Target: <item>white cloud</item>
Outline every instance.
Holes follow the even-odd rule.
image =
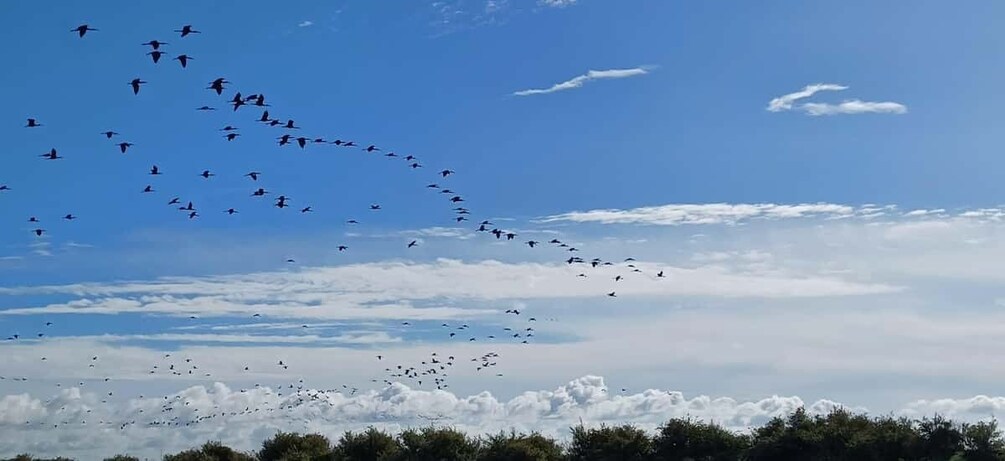
[[[836,84],[813,84],[805,86],[802,90],[775,98],[769,102],[768,111],[777,112],[791,110],[795,102],[802,99],[808,98],[821,91],[841,91],[847,89],[848,87]]]
[[[400,384],[354,394],[308,388],[297,391],[262,386],[238,390],[221,383],[192,386],[160,398],[152,396],[102,404],[99,395],[76,388],[66,389],[45,400],[25,394],[6,395],[0,401],[0,438],[3,457],[26,451],[38,456],[72,455],[81,459],[99,459],[117,452],[150,458],[186,449],[208,440],[217,440],[236,449],[250,451],[259,448],[261,441],[279,431],[319,432],[335,440],[346,430],[361,430],[371,425],[395,433],[406,427],[428,426],[431,419],[477,436],[502,430],[535,431],[563,440],[568,438],[568,428],[581,423],[589,427],[605,424],[631,423],[651,432],[666,419],[687,417],[716,422],[731,430],[743,431],[803,407],[812,414],[824,414],[841,407],[864,413],[866,408],[844,405],[828,399],[807,402],[796,396],[773,396],[750,400],[698,395],[690,398],[675,390],[651,389],[623,394],[609,387],[602,377],[588,375],[551,390],[529,391],[505,401],[488,392],[464,396],[445,391],[423,391]],[[979,419],[1001,410],[1005,398],[980,396],[963,400],[921,400],[907,403],[894,414],[913,416],[931,415],[936,412]]]
[[[545,6],[549,7],[562,8],[576,4],[578,0],[539,0],[538,3]]]
[[[0,288],[0,294],[17,295],[42,294],[68,294],[81,297],[74,300],[42,306],[4,309],[0,315],[145,313],[184,316],[249,316],[254,314],[275,318],[346,319],[362,320],[383,319],[439,319],[472,318],[498,313],[498,309],[488,309],[483,302],[520,299],[598,298],[606,292],[576,276],[590,266],[534,263],[509,264],[496,261],[469,263],[452,260],[440,260],[434,263],[383,262],[332,267],[307,268],[297,271],[210,277],[167,278],[153,281],[14,288]],[[777,271],[768,273],[735,272],[719,267],[683,268],[640,261],[635,264],[643,273],[628,277],[617,287],[622,296],[647,296],[784,297],[846,296],[898,291],[897,287],[880,284],[862,284],[835,278]],[[598,267],[590,272],[607,280],[620,272],[615,267]],[[439,304],[449,303],[460,307],[415,307],[417,302]],[[667,283],[655,279],[654,274],[661,270],[676,283]]]
[[[315,24],[314,23],[314,22],[309,20],[305,20],[299,23],[298,22],[298,27],[304,28],[305,27],[309,27]]]
[[[541,218],[539,221],[544,223],[562,221],[581,222],[597,222],[607,224],[643,224],[666,225],[701,224],[735,224],[752,219],[784,219],[814,217],[847,217],[854,216],[858,210],[852,206],[826,203],[786,205],[782,204],[736,204],[719,203],[715,204],[676,204],[628,209],[612,209],[581,211],[575,211]]]
[[[603,79],[619,79],[644,75],[649,73],[649,69],[642,67],[636,68],[603,70],[601,71],[591,70],[584,74],[563,82],[555,84],[548,88],[544,89],[530,89],[517,91],[512,94],[516,96],[524,96],[546,94],[573,89],[581,87],[589,81]]]
[[[903,114],[907,112],[907,107],[899,103],[891,102],[869,102],[856,99],[844,101],[838,104],[818,103],[807,103],[799,105],[794,104],[803,99],[809,98],[821,91],[842,91],[848,89],[848,86],[821,83],[808,85],[801,90],[772,99],[766,109],[771,112],[789,111],[794,109],[803,111],[812,116],[847,114],[880,113],[893,114]]]
[[[844,101],[838,104],[814,103],[807,103],[802,106],[802,109],[812,116],[846,114],[881,113],[894,114],[902,114],[907,113],[907,107],[901,104],[893,102],[868,102],[857,100]]]

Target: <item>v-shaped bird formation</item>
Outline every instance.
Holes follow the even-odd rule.
[[[273,130],[276,148],[298,151],[331,150],[346,151],[396,162],[417,174],[429,174],[434,180],[423,188],[434,197],[439,197],[453,215],[451,224],[472,223],[474,231],[493,241],[509,242],[530,252],[550,247],[565,264],[585,267],[576,277],[603,277],[606,287],[597,287],[597,297],[617,298],[616,286],[628,277],[645,277],[654,281],[666,278],[663,270],[647,275],[630,257],[617,262],[578,256],[580,249],[558,239],[548,241],[520,240],[517,232],[500,228],[487,219],[475,218],[463,195],[448,187],[451,178],[459,173],[449,168],[429,169],[414,155],[400,155],[388,146],[342,138],[335,139],[305,134],[307,124],[300,125],[297,118],[271,105],[264,91],[246,92],[226,77],[218,77],[191,91],[206,98],[206,103],[191,110],[210,114],[224,112],[218,108],[229,107],[228,113],[247,114],[248,126],[256,130]],[[195,167],[190,171],[173,171],[151,162],[145,176],[150,183],[126,193],[145,194],[155,203],[181,219],[197,223],[203,219],[236,219],[243,207],[261,206],[263,201],[270,203],[277,213],[291,213],[300,216],[326,212],[324,197],[294,197],[268,187],[269,171],[221,171]],[[386,352],[374,354],[377,374],[370,382],[375,385],[389,385],[396,381],[404,381],[419,387],[449,388],[448,376],[464,362],[476,373],[502,378],[503,373],[493,371],[501,362],[500,354],[488,349],[484,354],[462,360],[453,355],[434,352],[417,363],[394,363]],[[537,319],[517,309],[508,309],[503,313],[512,323],[505,327],[472,328],[467,323],[441,324],[443,341],[466,344],[484,342],[492,344],[502,342],[530,345],[535,338]],[[236,177],[247,184],[247,192],[242,200],[217,209],[203,209],[183,191],[161,191],[157,179],[169,175],[199,176],[209,188],[221,177]],[[196,58],[186,52],[171,55],[175,49],[195,47],[193,35],[203,33],[192,25],[184,25],[174,31],[176,39],[169,42],[153,39],[137,43],[154,64],[164,67],[163,57],[170,56],[185,70],[198,65]],[[210,419],[231,417],[262,411],[248,408],[243,412],[222,412],[194,416],[176,411],[187,404],[181,396],[161,399],[160,418],[144,423],[151,426],[190,426]],[[360,388],[345,383],[340,389],[310,390],[302,378],[273,387],[287,403],[287,411],[308,402],[322,401],[331,393],[355,394]],[[214,379],[212,371],[200,368],[197,357],[174,357],[166,353],[162,360],[149,365],[148,374]],[[143,143],[108,126],[94,128],[94,135],[105,139],[111,152],[127,156],[142,155]],[[278,358],[271,370],[257,370],[246,364],[233,364],[234,370],[253,376],[260,371],[297,373],[311,366],[291,358]],[[155,89],[161,76],[125,76],[124,97],[135,97]],[[242,143],[241,127],[228,124],[217,124],[212,128],[227,142]],[[30,200],[30,197],[17,197],[18,189],[14,178],[0,178],[0,201],[13,199]],[[110,31],[83,24],[71,29],[73,40],[90,41],[95,34],[106,34]],[[53,233],[73,233],[73,222],[88,217],[67,213],[53,218],[64,223],[51,228]],[[105,367],[99,356],[93,356],[86,364],[88,369],[108,374],[101,383],[112,381],[115,370]],[[359,224],[366,213],[387,213],[380,203],[372,203],[357,216],[341,218],[348,225]],[[43,122],[45,114],[36,114],[26,120],[22,128],[33,130],[59,129]],[[44,226],[48,220],[30,216],[32,239],[50,235],[50,230]],[[30,336],[33,342],[50,338],[55,323],[48,321]],[[37,156],[45,162],[65,159],[56,146]],[[135,420],[91,422],[121,429],[137,424]],[[402,252],[414,251],[423,244],[418,238],[401,242]],[[333,242],[330,251],[337,253],[352,252],[350,242]],[[18,332],[10,332],[6,341],[21,343],[28,340]],[[3,376],[0,369],[0,380],[31,381],[30,377]],[[89,423],[67,419],[63,425]],[[401,328],[411,328],[410,322],[402,322]],[[296,259],[288,258],[285,264],[296,264]],[[66,384],[84,386],[84,382]],[[169,193],[162,201],[157,197]]]

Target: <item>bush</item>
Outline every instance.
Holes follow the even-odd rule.
[[[648,459],[652,451],[652,441],[645,432],[631,425],[625,425],[613,427],[603,426],[597,429],[587,429],[581,425],[572,429],[572,440],[568,450],[568,456],[571,461],[631,461]]]
[[[564,459],[562,447],[555,441],[536,433],[528,435],[512,433],[508,434],[500,433],[490,437],[484,442],[478,460],[483,461],[560,461]]]

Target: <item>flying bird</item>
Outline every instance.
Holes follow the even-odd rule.
[[[450,175],[451,174],[455,173],[454,171],[447,169],[443,170],[440,173],[444,178]]]
[[[418,241],[414,240],[407,245],[407,248],[411,248],[416,246]]]
[[[195,110],[202,111],[215,111],[216,109],[212,107],[208,106],[202,106],[198,108]]]
[[[119,133],[112,131],[107,131],[102,133],[107,139],[111,139],[114,136],[119,134]]]
[[[151,56],[154,63],[158,63],[161,57],[167,53],[157,50],[153,50],[155,51],[148,52],[147,55]]]
[[[32,231],[36,236],[41,237],[45,231],[45,229],[37,228]]]
[[[176,32],[180,33],[180,36],[184,38],[190,34],[197,34],[202,32],[195,30],[194,30],[192,25],[185,25],[179,30],[174,30],[174,32]]]
[[[55,148],[52,148],[48,153],[42,154],[41,153],[40,157],[50,160],[62,159],[63,157],[59,156]]]
[[[155,191],[151,185],[147,185],[142,192],[145,193],[150,193]]]
[[[144,81],[139,78],[135,78],[128,84],[132,87],[134,94],[138,94],[138,93],[140,89],[140,85],[148,83],[149,82]]]
[[[71,29],[71,32],[77,32],[80,38],[83,38],[87,32],[92,31],[98,31],[98,29],[92,28],[85,24],[83,24],[75,28]]]
[[[224,89],[224,84],[231,83],[223,78],[217,78],[209,84],[210,86],[206,88],[213,90],[218,94],[216,95],[221,95]]]
[[[182,68],[187,68],[187,64],[189,60],[193,60],[194,58],[185,54],[181,54],[174,58],[174,60],[178,60]]]
[[[161,173],[158,166],[157,165],[153,165],[150,170],[150,175],[161,175]]]
[[[125,154],[126,153],[128,148],[134,145],[134,144],[127,142],[123,142],[118,144],[118,145],[120,149],[121,153]]]
[[[204,177],[202,178],[208,179],[213,176],[216,176],[208,170],[204,170],[199,176]]]
[[[44,125],[38,123],[37,119],[32,118],[28,118],[25,127],[30,128],[40,127]]]
[[[68,220],[68,221],[77,219],[77,217],[71,214],[68,214],[63,217],[64,220]]]
[[[142,44],[142,45],[146,46],[150,46],[153,50],[159,50],[160,46],[162,45],[166,45],[169,43],[165,42],[161,42],[157,40],[151,40],[147,42]]]
[[[253,171],[246,174],[244,176],[251,178],[254,182],[258,180],[258,176],[262,173]]]

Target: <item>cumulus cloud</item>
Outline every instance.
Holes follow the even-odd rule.
[[[487,391],[463,397],[446,391],[416,390],[398,382],[382,389],[356,393],[310,389],[292,390],[264,387],[237,390],[220,383],[190,387],[166,396],[101,403],[102,398],[77,388],[67,389],[44,401],[26,394],[6,395],[0,403],[0,445],[11,455],[24,451],[43,456],[72,455],[83,458],[97,458],[121,451],[147,458],[187,448],[206,440],[219,440],[238,449],[252,450],[265,438],[280,430],[323,432],[335,438],[345,430],[359,430],[371,425],[394,432],[406,427],[427,425],[432,418],[474,435],[503,430],[535,431],[565,439],[571,426],[582,422],[590,427],[603,423],[634,423],[651,430],[668,418],[689,416],[718,422],[737,431],[806,406],[811,413],[826,413],[839,405],[830,401],[805,402],[798,397],[772,397],[748,401],[702,396],[687,398],[680,392],[652,389],[623,396],[609,389],[602,377],[584,376],[556,389],[525,392],[509,400],[502,400]]]
[[[464,396],[445,391],[422,391],[397,383],[381,389],[355,393],[307,388],[293,391],[261,386],[238,390],[221,383],[189,387],[161,398],[155,397],[103,403],[100,397],[77,388],[66,389],[44,401],[26,394],[6,395],[0,401],[0,443],[7,457],[25,451],[41,456],[73,455],[79,458],[95,459],[122,452],[150,458],[185,449],[209,439],[246,451],[256,449],[264,439],[279,431],[319,432],[335,439],[345,430],[361,430],[372,425],[391,432],[429,424],[431,419],[477,436],[503,430],[534,431],[565,440],[570,426],[631,423],[650,431],[669,418],[689,417],[718,423],[729,429],[740,432],[803,407],[811,414],[825,414],[840,407],[864,413],[867,409],[824,399],[808,402],[796,396],[772,396],[754,400],[739,400],[727,397],[687,396],[678,391],[655,389],[623,394],[609,388],[601,376],[585,376],[551,390],[529,391],[505,401],[488,392]],[[942,414],[984,417],[1001,409],[1005,398],[978,396],[971,399],[910,402],[894,413],[912,416]]]
[[[601,71],[591,70],[584,74],[563,82],[555,84],[550,87],[542,89],[527,89],[514,92],[513,95],[518,96],[524,96],[546,94],[579,88],[590,81],[604,79],[619,79],[645,75],[649,73],[649,69],[642,67],[636,67],[638,68],[602,70]]]
[[[903,114],[907,112],[907,107],[902,104],[894,102],[878,102],[862,101],[857,99],[847,100],[837,104],[821,103],[807,103],[796,105],[798,101],[811,97],[820,91],[843,91],[849,87],[836,84],[814,84],[805,86],[802,90],[775,98],[770,101],[767,110],[771,112],[778,112],[794,110],[799,110],[813,116],[846,114],[850,115],[868,113]]]

